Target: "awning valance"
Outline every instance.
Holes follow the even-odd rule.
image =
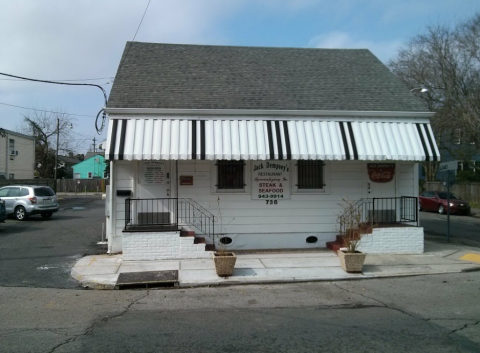
[[[126,118],[111,120],[109,125],[106,156],[109,160],[271,160],[363,160],[379,161],[388,160],[411,161],[437,161],[441,158],[429,123],[407,122],[365,121],[289,120],[191,120],[175,118],[166,119],[158,118],[144,119]]]

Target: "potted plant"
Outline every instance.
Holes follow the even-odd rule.
[[[213,258],[217,275],[221,277],[228,277],[233,274],[234,268],[236,261],[236,255],[232,252],[227,249],[228,240],[232,239],[224,237],[219,233],[219,240],[216,249],[213,253]],[[221,210],[220,205],[220,197],[217,198],[218,212],[218,218],[220,222],[220,229],[223,230],[223,219]]]
[[[226,245],[222,242],[223,238],[220,238],[218,250],[214,251],[213,258],[217,275],[221,277],[230,277],[233,273],[236,261],[236,256],[233,252],[226,250]]]
[[[340,259],[341,267],[347,272],[362,272],[366,254],[356,250],[363,234],[370,233],[373,227],[371,223],[363,222],[362,211],[360,206],[347,200],[343,200],[343,204],[341,204],[343,211],[337,218],[338,223],[339,221],[340,234],[342,238],[342,243],[343,247],[338,250],[337,253]]]

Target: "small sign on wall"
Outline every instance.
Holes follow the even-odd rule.
[[[392,181],[394,177],[395,173],[395,163],[367,163],[368,173],[369,177],[372,182],[379,183],[386,183]]]
[[[180,185],[184,186],[185,185],[193,185],[193,176],[180,176],[179,179]]]
[[[167,184],[166,166],[165,162],[157,161],[144,161],[143,165],[142,180],[143,184]]]
[[[252,163],[252,199],[260,199],[275,200],[290,199],[290,173],[289,168],[291,164],[287,161],[277,161],[273,162],[267,161],[256,161]]]

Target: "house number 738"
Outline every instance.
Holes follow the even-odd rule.
[[[269,205],[276,204],[274,205],[278,204],[278,200],[266,200],[266,204]]]

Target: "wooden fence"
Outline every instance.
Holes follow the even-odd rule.
[[[480,182],[466,182],[464,183],[456,183],[450,187],[450,191],[460,198],[466,201],[471,202],[480,203]],[[447,187],[441,182],[425,182],[424,187],[426,191],[446,191]]]
[[[57,182],[57,193],[83,193],[87,192],[104,193],[105,191],[105,186],[108,180],[104,179],[58,179]]]

